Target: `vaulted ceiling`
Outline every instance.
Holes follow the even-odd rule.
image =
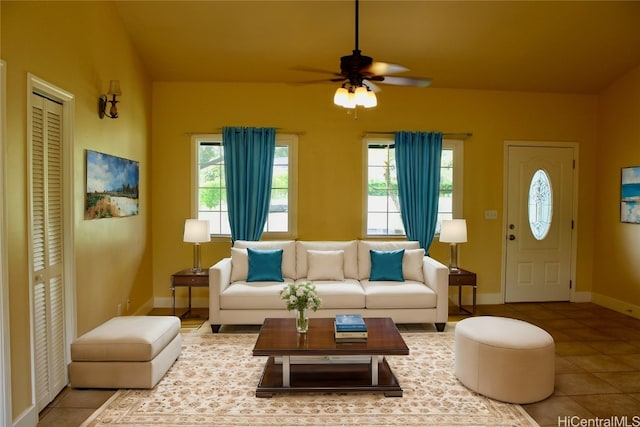
[[[359,48],[374,60],[402,64],[411,70],[405,75],[433,78],[432,87],[451,88],[596,94],[628,71],[640,65],[640,1],[482,1],[360,0]],[[354,0],[240,1],[127,1],[116,1],[116,7],[126,29],[154,81],[278,82],[293,83],[332,77],[330,73],[339,71],[339,57],[351,54],[355,41],[355,4]],[[326,70],[327,74],[296,70],[297,66]]]

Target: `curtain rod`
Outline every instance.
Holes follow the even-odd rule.
[[[222,128],[217,128],[212,130],[203,132],[185,132],[185,135],[190,136],[196,135],[213,134],[221,134],[222,132]],[[280,128],[275,128],[277,133],[298,135],[299,136],[304,135],[307,133],[304,131],[300,131],[288,130]]]
[[[453,133],[449,132],[445,132],[444,131],[443,136],[450,137],[455,137],[463,139],[471,138],[473,134],[469,132],[455,132]],[[396,131],[365,131],[363,135],[363,136],[372,135],[394,135]]]

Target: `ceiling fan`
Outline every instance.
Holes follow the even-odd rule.
[[[372,57],[363,55],[359,49],[359,0],[355,0],[355,48],[350,55],[342,56],[340,60],[340,72],[331,73],[336,77],[321,81],[344,82],[336,92],[334,98],[334,104],[349,108],[354,108],[358,105],[368,108],[378,105],[375,93],[381,89],[373,82],[385,84],[421,87],[428,87],[431,83],[431,79],[425,78],[402,76],[390,76],[388,75],[408,71],[407,67],[397,64],[382,62],[374,62]],[[305,67],[296,67],[301,71],[323,72],[328,71]]]

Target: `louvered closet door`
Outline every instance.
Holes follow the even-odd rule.
[[[33,323],[35,331],[35,369],[36,401],[38,411],[42,410],[66,386],[67,378],[65,356],[63,251],[62,172],[62,106],[33,93],[32,98],[31,200],[33,287],[32,291],[34,314]]]

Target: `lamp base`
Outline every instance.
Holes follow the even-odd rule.
[[[199,243],[195,243],[194,245],[193,258],[193,263],[192,272],[198,272],[202,271],[200,258],[200,247]]]
[[[458,263],[458,258],[457,243],[450,243],[450,254],[449,269],[455,271],[459,270]]]

